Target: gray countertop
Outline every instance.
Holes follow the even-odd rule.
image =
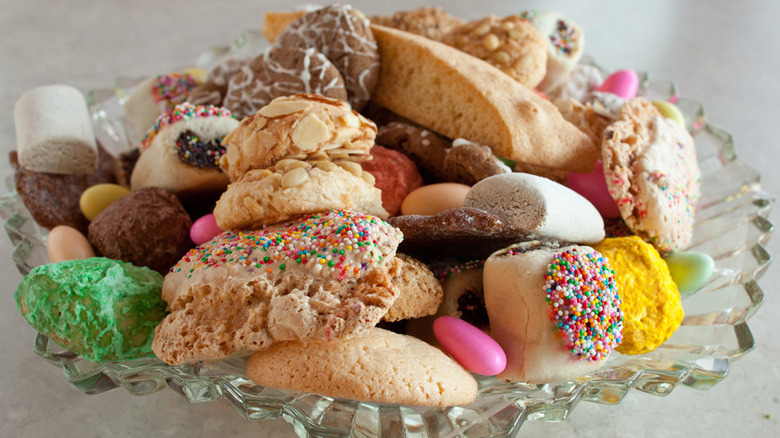
[[[506,15],[526,9],[556,9],[580,24],[587,36],[586,52],[609,69],[630,68],[652,72],[655,77],[674,80],[682,95],[704,103],[710,122],[733,132],[739,156],[762,173],[764,190],[780,194],[780,177],[774,168],[780,157],[776,133],[779,112],[773,106],[779,101],[780,43],[780,2],[766,1],[572,1],[489,2],[453,1],[438,3],[450,12],[464,18],[478,18],[488,13]],[[228,43],[245,28],[260,28],[265,10],[293,9],[281,3],[263,0],[219,2],[198,0],[178,1],[84,1],[0,0],[0,137],[3,155],[15,148],[12,105],[25,90],[50,83],[66,83],[83,90],[110,85],[116,75],[136,76],[162,73],[190,64],[204,48]],[[15,310],[11,293],[21,277],[11,262],[9,239],[0,235],[0,268],[4,286],[0,318],[0,427],[0,436],[35,437],[253,436],[258,437],[296,436],[284,420],[253,422],[242,420],[225,402],[190,404],[169,390],[138,398],[118,390],[94,396],[84,395],[65,380],[60,370],[32,353],[34,332]],[[780,271],[775,264],[760,282],[768,299],[749,323],[758,347],[733,363],[728,377],[708,392],[680,386],[665,398],[633,392],[617,407],[581,402],[564,423],[526,422],[520,436],[575,436],[579,437],[778,436],[780,413],[780,335],[780,319],[775,316]],[[352,4],[370,15],[424,6],[422,1],[359,1]],[[780,255],[780,240],[776,237],[768,243],[769,252]],[[0,175],[4,179],[12,173],[5,158],[0,161]]]

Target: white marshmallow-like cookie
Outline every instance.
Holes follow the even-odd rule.
[[[123,103],[124,109],[131,123],[136,138],[140,139],[144,137],[148,130],[153,127],[158,117],[170,111],[176,104],[183,103],[191,90],[196,87],[198,83],[196,79],[188,73],[174,73],[159,75],[145,79],[135,86]]]
[[[505,381],[520,381],[538,384],[563,382],[592,372],[604,365],[611,352],[622,339],[622,314],[613,272],[599,253],[586,246],[562,246],[556,242],[532,241],[514,245],[494,253],[485,261],[483,272],[483,292],[492,335],[505,351],[508,365],[497,377]],[[564,263],[568,263],[572,267],[567,270]]]
[[[35,88],[26,92],[19,98],[14,107],[14,119],[17,136],[18,161],[22,167],[32,171],[59,174],[91,174],[96,170],[98,158],[96,141],[92,130],[91,119],[83,93],[70,86],[55,84]]]
[[[581,58],[584,50],[585,38],[581,28],[574,22],[555,11],[544,11],[531,15],[530,21],[548,40],[547,72],[544,78],[537,88],[546,93],[553,90],[567,79]]]
[[[522,232],[541,237],[580,243],[596,243],[604,239],[605,233],[603,220],[597,209],[586,199],[567,187],[545,178],[525,173],[510,173],[491,176],[480,181],[471,188],[466,197],[464,206],[480,209],[496,215],[504,222]]]
[[[187,103],[176,106],[172,111],[160,117],[155,126],[147,135],[143,142],[140,156],[133,170],[130,181],[132,190],[151,186],[163,188],[182,197],[223,191],[229,183],[229,176],[218,167],[218,162],[224,149],[213,149],[214,143],[238,127],[239,123],[226,109],[210,106],[195,106]],[[194,134],[200,144],[196,146],[178,145],[179,136],[188,132]],[[203,146],[211,141],[210,146]]]
[[[327,341],[312,340],[277,343],[266,350],[255,352],[250,358],[247,365],[247,373],[250,378],[261,385],[284,389],[311,392],[327,396],[366,401],[397,403],[426,406],[441,406],[468,405],[476,399],[477,384],[472,375],[440,350],[416,338],[377,328],[367,328],[352,338]]]

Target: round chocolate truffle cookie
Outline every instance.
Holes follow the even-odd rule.
[[[340,100],[347,100],[347,93],[342,75],[330,60],[313,48],[304,49],[288,47],[275,47],[267,50],[249,63],[241,67],[229,80],[223,104],[239,119],[253,114],[276,98],[301,93],[313,93]]]
[[[332,5],[308,12],[290,24],[278,38],[278,44],[285,47],[314,48],[322,53],[333,62],[345,79],[349,102],[355,110],[360,111],[368,102],[379,78],[379,56],[376,41],[371,30],[369,21],[364,14],[346,5]]]
[[[130,262],[137,266],[146,266],[164,275],[193,245],[189,237],[189,231],[192,221],[175,195],[159,187],[147,187],[132,192],[116,200],[107,207],[89,224],[88,239],[98,254],[113,259]]]

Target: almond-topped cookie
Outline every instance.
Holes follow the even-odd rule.
[[[390,272],[399,262],[394,255],[402,236],[400,231],[375,217],[341,209],[305,217],[297,221],[252,231],[229,231],[194,249],[184,256],[165,278],[162,295],[171,313],[157,328],[153,345],[154,353],[168,363],[174,364],[220,358],[245,349],[262,350],[279,341],[314,339],[325,340],[348,337],[374,325],[387,313],[400,292],[393,286]]]
[[[244,119],[239,126],[223,140],[226,151],[220,162],[222,169],[236,182],[242,175],[252,169],[264,169],[285,158],[316,160],[342,160],[361,161],[370,159],[370,150],[373,145],[377,130],[374,123],[352,110],[346,102],[313,94],[297,94],[292,96],[276,98],[269,104],[263,107],[255,114]]]
[[[238,229],[256,228],[282,222],[298,216],[341,208],[374,215],[383,219],[389,216],[383,207],[380,190],[374,187],[374,177],[368,172],[364,172],[358,163],[346,160],[335,162],[324,160],[310,162],[292,159],[285,159],[278,162],[271,168],[251,170],[229,186],[217,202],[214,212],[218,225],[223,229]]]

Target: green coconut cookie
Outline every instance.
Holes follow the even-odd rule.
[[[59,344],[83,357],[96,362],[127,360],[154,356],[151,347],[155,328],[166,315],[165,304],[160,297],[163,278],[160,274],[145,267],[137,267],[129,263],[103,258],[90,258],[82,260],[72,260],[35,267],[20,283],[14,295],[18,309],[30,325]]]

